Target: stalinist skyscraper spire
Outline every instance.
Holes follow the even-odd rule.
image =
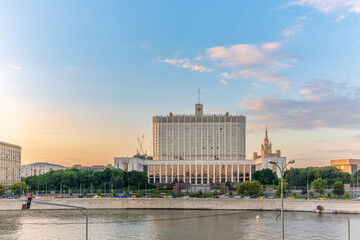
[[[272,153],[272,146],[271,142],[269,142],[268,136],[268,132],[267,125],[265,131],[265,136],[264,141],[261,146],[261,156],[257,155],[257,152],[254,152],[253,155],[253,159],[255,160],[259,158],[272,157],[281,157],[281,153],[280,150],[276,150],[276,152],[274,153]]]

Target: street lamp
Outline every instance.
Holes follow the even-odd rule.
[[[277,162],[271,161],[268,163],[275,165],[279,168],[281,177],[281,223],[282,239],[284,240],[284,209],[283,192],[283,176],[284,170],[285,170],[287,165],[296,163],[295,162],[295,160],[290,160],[284,167],[283,162],[280,167]]]

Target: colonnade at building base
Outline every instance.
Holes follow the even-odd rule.
[[[255,172],[255,165],[251,164],[239,164],[238,162],[209,164],[208,163],[202,164],[192,163],[172,164],[171,162],[165,163],[154,161],[154,164],[146,165],[144,167],[144,172],[146,172],[150,183],[155,184],[160,183],[179,183],[200,184],[223,183],[239,183],[252,180],[252,173]]]

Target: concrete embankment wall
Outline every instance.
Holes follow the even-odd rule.
[[[72,205],[86,207],[89,209],[185,209],[200,209],[229,210],[257,210],[272,211],[281,209],[281,201],[278,199],[210,199],[212,198],[204,199],[187,199],[179,198],[173,199],[169,198],[159,199],[146,199],[142,198],[124,199],[69,199],[36,199],[36,201]],[[292,211],[315,212],[318,206],[321,205],[326,213],[360,213],[360,201],[342,200],[327,200],[323,201],[317,200],[284,200],[285,211]],[[21,207],[25,200],[13,199],[0,199],[0,210],[21,210]],[[31,203],[31,209],[70,209],[67,208],[56,206]]]

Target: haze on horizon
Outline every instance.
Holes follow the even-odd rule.
[[[274,151],[279,148],[287,159],[296,159],[296,167],[329,165],[330,159],[347,158],[360,158],[360,90],[359,86],[360,72],[358,65],[360,61],[360,2],[347,0],[322,1],[316,0],[250,1],[228,1],[220,3],[213,1],[105,1],[10,1],[0,3],[0,140],[22,146],[22,164],[45,161],[69,166],[113,163],[114,156],[132,156],[138,147],[137,138],[145,134],[144,146],[149,153],[152,135],[152,116],[173,113],[192,113],[197,99],[197,89],[201,87],[201,96],[205,114],[217,113],[244,114],[247,118],[247,158],[251,158],[253,152],[259,152],[267,125]]]

